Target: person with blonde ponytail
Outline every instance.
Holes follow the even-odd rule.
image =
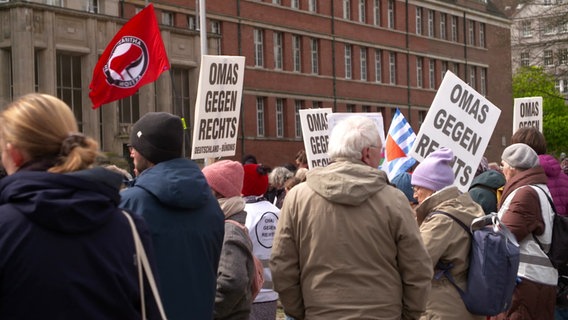
[[[7,105],[0,113],[0,147],[2,164],[8,175],[0,180],[0,319],[141,319],[141,293],[138,283],[138,270],[134,259],[136,251],[129,222],[118,206],[120,199],[119,189],[122,181],[121,175],[104,168],[93,166],[99,153],[97,141],[79,132],[76,120],[69,106],[56,97],[44,94],[28,94]],[[134,221],[153,268],[154,264],[150,235],[143,219],[137,215],[129,214]],[[146,289],[147,319],[156,319],[158,314],[149,289]]]

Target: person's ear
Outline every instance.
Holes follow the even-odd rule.
[[[368,147],[364,147],[361,152],[362,156],[361,161],[367,164],[370,164],[370,148]]]
[[[5,147],[3,152],[6,152],[8,159],[8,161],[11,163],[7,164],[13,166],[15,170],[16,169],[22,166],[26,160],[25,154],[17,147],[10,143],[7,143]]]

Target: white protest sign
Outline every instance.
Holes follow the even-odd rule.
[[[473,179],[477,168],[484,154],[501,112],[502,111],[451,72],[447,71],[417,136],[415,143],[409,155],[421,162],[433,151],[441,147],[448,147],[454,152],[453,170],[456,178],[454,184],[463,192],[467,191]]]
[[[211,158],[236,155],[236,148],[239,116],[240,112],[245,64],[245,57],[237,56],[212,56],[204,55],[201,62],[198,91],[197,91],[191,158],[196,159]]]
[[[326,166],[329,162],[329,158],[327,154],[328,140],[328,124],[326,116],[332,112],[332,108],[304,109],[299,110],[303,138],[309,169],[320,166]]]
[[[530,127],[530,126],[538,128],[540,132],[543,132],[543,97],[525,97],[523,98],[514,98],[513,119],[513,133],[515,133],[519,128],[524,127]]]
[[[363,116],[371,118],[377,126],[381,140],[382,148],[381,153],[384,154],[385,142],[385,138],[384,121],[382,115],[379,111],[378,113],[335,113],[328,115],[329,130],[330,135],[332,130],[338,122],[346,118],[353,116]]]

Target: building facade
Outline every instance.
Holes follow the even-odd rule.
[[[399,108],[417,133],[446,71],[450,70],[503,110],[486,153],[490,161],[497,161],[511,134],[512,112],[510,21],[489,2],[474,0],[439,1],[421,0],[207,0],[206,4],[207,50],[209,54],[238,55],[246,57],[241,120],[235,160],[246,154],[256,155],[258,161],[273,167],[294,161],[295,153],[303,147],[298,110],[309,108],[330,108],[335,112],[382,112],[387,130],[395,110]],[[128,19],[144,7],[146,1],[124,0],[41,0],[34,1],[0,0],[0,101],[3,105],[19,95],[34,91],[54,94],[66,101],[74,111],[83,132],[98,139],[103,151],[124,156],[130,127],[140,116],[149,111],[167,111],[186,117],[191,133],[200,60],[199,16],[196,9],[196,1],[164,0],[154,4],[162,35],[172,68],[154,83],[141,88],[136,95],[92,110],[88,94],[92,71],[100,55],[112,37]]]

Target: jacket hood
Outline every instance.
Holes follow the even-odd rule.
[[[495,170],[488,170],[475,177],[469,189],[471,189],[477,186],[484,186],[493,189],[499,188],[504,185],[506,181],[505,176],[501,173]]]
[[[58,232],[71,234],[88,232],[97,228],[106,223],[111,215],[115,214],[120,199],[119,190],[122,179],[120,175],[103,168],[96,168],[76,172],[63,174],[51,173],[43,171],[19,171],[0,180],[0,212],[2,207],[8,206],[24,215],[32,221],[45,228]]]
[[[201,207],[207,204],[208,200],[211,195],[211,191],[206,179],[201,170],[193,161],[182,158],[178,158],[172,160],[161,162],[154,166],[143,171],[136,179],[133,185],[135,187],[140,187],[156,197],[157,200],[167,206],[179,208],[193,209]]]
[[[373,168],[360,161],[352,161],[345,159],[337,159],[326,167],[318,167],[308,171],[306,183],[315,192],[330,202],[353,206],[358,206],[387,185],[387,178],[386,173],[375,168]]]
[[[561,167],[561,166],[558,160],[552,156],[547,154],[543,154],[538,156],[541,167],[543,168],[545,172],[547,177],[549,177],[553,178],[558,176],[562,173],[563,174]]]

